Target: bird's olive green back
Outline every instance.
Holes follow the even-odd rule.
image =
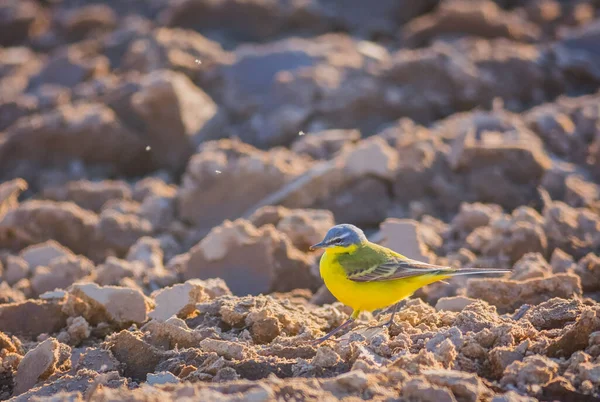
[[[427,274],[442,274],[454,271],[452,268],[433,265],[409,259],[391,250],[373,243],[369,242],[358,247],[354,252],[345,254],[339,254],[336,258],[346,273],[348,279],[358,282],[384,281],[417,276]]]

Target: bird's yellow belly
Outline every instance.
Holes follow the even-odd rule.
[[[336,299],[356,310],[372,311],[390,306],[410,296],[418,289],[428,284],[444,279],[444,277],[429,275],[393,280],[378,282],[356,282],[348,279],[344,270],[337,260],[334,255],[329,255],[326,252],[321,259],[320,268],[320,272],[326,286]]]

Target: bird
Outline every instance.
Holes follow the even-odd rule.
[[[354,322],[362,311],[376,311],[391,306],[391,315],[389,321],[384,324],[388,327],[392,325],[400,301],[410,296],[421,287],[459,275],[502,273],[511,272],[507,269],[485,268],[454,268],[446,266],[434,265],[408,258],[390,249],[369,241],[361,229],[351,224],[340,224],[330,228],[322,241],[311,246],[310,250],[326,249],[320,260],[320,274],[327,288],[337,300],[353,309],[351,316],[342,324],[321,338],[314,341],[315,345],[325,341]]]

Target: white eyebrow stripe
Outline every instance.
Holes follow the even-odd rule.
[[[329,240],[328,243],[333,243],[338,241],[343,240],[350,236],[352,234],[350,233],[346,233],[342,235]]]

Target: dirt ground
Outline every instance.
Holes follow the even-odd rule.
[[[301,0],[7,0],[0,2],[0,397],[18,401],[263,401],[346,400],[463,402],[600,401],[600,2],[544,0]],[[424,288],[407,301],[390,328],[367,328],[390,317],[363,312],[358,324],[336,339],[313,347],[310,342],[345,321],[351,310],[332,299],[318,273],[319,254],[308,251],[335,223],[352,223],[364,229],[370,239],[413,258],[450,266],[513,268],[507,275],[456,279]]]

